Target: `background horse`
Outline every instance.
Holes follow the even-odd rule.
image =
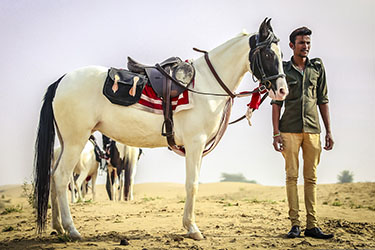
[[[52,216],[52,226],[59,233],[67,232],[74,239],[82,238],[73,222],[67,199],[66,189],[71,175],[87,140],[94,131],[99,131],[117,141],[124,144],[137,147],[167,147],[167,141],[161,134],[161,130],[164,120],[162,115],[151,113],[128,106],[114,105],[102,95],[103,84],[108,74],[108,68],[99,66],[90,66],[75,70],[65,75],[48,87],[41,110],[36,146],[35,173],[35,194],[37,198],[37,232],[42,232],[45,227],[50,187],[52,193],[56,194],[52,200],[52,207],[55,216]],[[261,25],[257,34],[241,34],[210,51],[207,55],[220,78],[225,84],[228,91],[232,92],[236,90],[246,72],[252,72],[259,80],[261,84],[267,86],[271,98],[277,100],[284,100],[288,92],[282,65],[281,52],[269,21],[266,19]],[[186,153],[186,199],[183,218],[183,226],[188,232],[188,236],[194,239],[204,239],[195,221],[195,202],[198,189],[198,179],[201,166],[202,155],[206,145],[217,133],[224,110],[232,103],[231,96],[220,96],[192,94],[191,101],[195,104],[193,108],[179,112],[174,115],[175,142],[180,146],[184,146]],[[194,90],[209,93],[225,93],[213,74],[204,57],[199,57],[193,64],[196,72]],[[55,124],[57,129],[59,140],[63,146],[63,150],[51,172],[51,160],[55,135]]]
[[[98,173],[98,169],[102,158],[104,157],[104,153],[97,144],[95,138],[92,134],[89,140],[86,144],[80,155],[79,160],[74,169],[70,180],[71,198],[71,202],[74,203],[75,201],[75,190],[77,191],[78,197],[78,201],[83,201],[85,196],[87,192],[87,185],[90,179],[91,180],[92,198],[95,202],[96,190],[95,186]],[[54,155],[56,156],[60,155],[61,151],[61,147],[57,147],[54,151]],[[54,159],[53,163],[56,161]]]
[[[110,200],[134,200],[133,189],[134,183],[134,179],[136,172],[137,163],[141,155],[142,151],[140,148],[133,147],[122,144],[114,141],[104,135],[103,136],[103,143],[106,154],[109,159],[107,161],[107,170],[106,189],[108,196]],[[119,189],[119,193],[116,197],[117,189]]]

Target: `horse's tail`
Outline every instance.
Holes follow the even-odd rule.
[[[38,130],[35,146],[34,167],[34,177],[35,185],[34,194],[37,213],[37,232],[40,233],[45,230],[46,219],[50,189],[51,164],[53,157],[55,133],[54,120],[54,116],[52,104],[56,91],[58,85],[64,76],[63,76],[48,87],[47,91],[44,97],[44,101],[41,109]]]

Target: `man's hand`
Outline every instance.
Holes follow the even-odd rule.
[[[283,141],[281,136],[279,135],[273,138],[273,145],[275,150],[279,152],[282,152],[284,148],[283,147]]]
[[[334,144],[333,137],[331,133],[327,133],[325,137],[325,144],[324,149],[327,150],[327,151],[332,150]]]

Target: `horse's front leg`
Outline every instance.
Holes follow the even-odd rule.
[[[136,167],[137,167],[136,163],[132,164],[131,163],[130,175],[129,192],[129,201],[134,200],[134,196],[133,192],[134,188],[134,182],[136,171]]]
[[[75,203],[76,201],[75,190],[75,186],[74,173],[72,176],[71,174],[69,186],[70,187],[71,195],[71,203]]]
[[[92,183],[92,200],[95,201],[96,201],[96,181],[98,172],[97,171],[92,175],[91,179]]]
[[[87,191],[86,190],[86,181],[85,181],[88,175],[88,171],[89,172],[87,165],[86,168],[82,170],[78,178],[75,183],[76,185],[78,196],[78,201],[81,202],[85,201],[84,197],[85,197]]]
[[[184,211],[183,221],[183,225],[188,231],[188,236],[193,239],[198,240],[204,239],[195,222],[195,204],[196,196],[198,192],[199,176],[201,164],[203,148],[204,150],[205,140],[201,138],[190,144],[185,144],[186,148],[186,181],[185,185],[186,191],[186,199]]]
[[[125,174],[125,170],[123,170],[125,169],[121,170],[118,176],[119,178],[119,199],[117,200],[121,201],[123,199],[124,193],[124,186]]]

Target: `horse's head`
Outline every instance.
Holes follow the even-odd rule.
[[[260,82],[261,86],[264,86],[269,92],[270,97],[275,100],[284,100],[288,93],[288,89],[282,63],[281,51],[278,43],[279,39],[274,35],[273,30],[270,24],[271,19],[266,18],[260,26],[258,33],[250,37],[250,51],[249,55],[250,67],[253,74]]]

